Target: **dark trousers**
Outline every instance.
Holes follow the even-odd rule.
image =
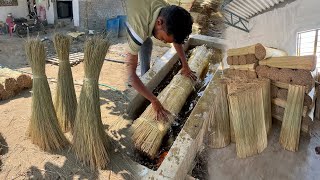
[[[150,68],[150,66],[151,56],[153,43],[150,37],[145,40],[141,47],[139,54],[140,63],[141,67],[141,76],[145,74]]]

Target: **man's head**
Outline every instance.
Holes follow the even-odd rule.
[[[182,44],[188,37],[191,34],[193,21],[191,16],[189,12],[188,12],[184,9],[178,6],[172,5],[162,8],[154,26],[153,33],[154,37],[166,43],[170,43],[174,42],[175,43]]]

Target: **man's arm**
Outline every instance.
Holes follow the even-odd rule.
[[[191,78],[192,80],[196,80],[197,78],[194,73],[190,68],[187,62],[186,56],[184,51],[183,48],[182,44],[173,43],[174,46],[176,50],[182,64],[181,74],[185,75],[187,77]]]
[[[169,120],[168,119],[168,114],[170,114],[162,105],[155,95],[150,91],[145,86],[137,75],[136,73],[136,69],[138,64],[138,55],[133,55],[129,53],[127,55],[128,69],[127,69],[129,84],[143,96],[151,102],[152,104],[153,109],[157,112],[157,119]]]

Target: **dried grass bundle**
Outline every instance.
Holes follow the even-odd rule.
[[[132,126],[133,130],[132,138],[134,142],[136,148],[147,155],[151,158],[154,158],[157,154],[161,144],[162,140],[170,126],[174,118],[173,116],[169,117],[169,122],[165,123],[161,118],[158,122],[156,119],[156,114],[150,104],[140,117],[136,120],[134,122]],[[186,100],[192,91],[194,84],[191,79],[184,76],[180,74],[176,74],[170,83],[158,96],[159,100],[165,108],[173,114],[178,114],[183,106]],[[192,71],[196,72],[197,77],[199,77],[208,65],[209,60],[212,54],[205,46],[197,46],[193,51],[188,63]]]
[[[6,89],[5,88],[5,83],[0,83],[0,100],[6,100],[14,96],[15,95],[14,91],[9,91]],[[2,77],[0,77],[0,82],[5,82],[5,77],[3,80]]]
[[[279,79],[279,73],[280,69],[279,68],[271,67],[268,69],[267,75],[270,80],[274,81],[278,81]]]
[[[70,44],[71,39],[66,36],[59,34],[55,34],[54,39],[54,44],[59,60],[59,68],[57,86],[55,99],[54,103],[57,116],[61,129],[65,132],[72,130],[76,114],[77,107],[77,103],[71,67],[69,60],[69,56]]]
[[[272,99],[277,97],[277,95],[279,88],[276,86],[272,84],[271,85],[271,97]]]
[[[92,170],[98,167],[105,169],[109,161],[108,148],[108,141],[107,134],[105,133],[101,118],[101,114],[99,96],[99,89],[98,84],[99,76],[104,60],[105,56],[110,45],[108,40],[98,36],[88,40],[85,44],[84,67],[85,75],[77,109],[77,112],[73,130],[73,149],[78,159],[88,165],[89,165]]]
[[[213,90],[214,96],[212,97],[213,99],[212,104],[209,108],[209,114],[208,135],[208,146],[212,148],[222,148],[230,144],[231,139],[230,138],[230,121],[228,108],[227,89],[227,85],[226,83],[223,79],[219,79],[214,83],[215,87]]]
[[[282,100],[287,100],[288,90],[286,89],[279,89],[277,94],[277,98],[284,99]]]
[[[232,57],[233,63],[233,65],[239,65],[239,56],[234,56]]]
[[[273,104],[272,107],[272,114],[278,115],[282,117],[283,117],[285,109],[285,108],[278,106]]]
[[[298,69],[300,70],[295,70],[294,75],[294,77],[292,79],[292,84],[300,85],[302,86],[306,86],[306,89],[311,90],[314,86],[315,81],[310,71],[306,70],[302,70]]]
[[[39,41],[41,40],[28,40],[25,47],[26,49],[26,54],[31,66],[33,74],[32,103],[32,113],[29,125],[29,133],[32,143],[36,144],[42,149],[46,151],[53,152],[58,150],[62,150],[68,143],[68,142],[61,130],[59,126],[55,110],[53,104],[50,89],[45,72],[45,53],[44,44]]]
[[[285,68],[281,69],[280,70],[278,73],[278,80],[281,82],[285,83],[289,83],[291,82],[293,77],[294,77],[294,70]]]
[[[23,89],[28,89],[32,87],[32,80],[30,76],[19,72],[17,71],[12,70],[8,68],[0,68],[0,74],[3,75],[7,77],[14,78],[16,81],[18,88],[17,90],[19,91]]]
[[[265,113],[263,105],[263,91],[261,87],[257,86],[256,87],[252,86],[252,88],[242,91],[230,94],[229,95],[230,118],[231,119],[234,130],[236,144],[237,156],[243,158],[257,154],[262,152],[267,146],[267,136],[265,118]]]
[[[268,73],[269,67],[267,66],[260,65],[256,67],[256,71],[259,78],[268,78]]]
[[[20,93],[20,90],[17,82],[14,78],[10,77],[8,77],[2,76],[4,77],[0,77],[0,84],[2,84],[8,93],[9,91],[11,95],[12,94],[14,95],[18,93],[19,91]]]
[[[229,65],[233,65],[233,59],[230,55],[228,58],[227,56],[227,64]]]
[[[239,63],[240,65],[244,65],[247,64],[247,63],[245,55],[241,55],[240,57],[239,55]]]
[[[296,151],[298,150],[300,134],[302,114],[303,114],[303,101],[305,92],[305,88],[304,86],[294,85],[289,85],[289,88],[287,102],[287,106],[285,109],[282,125],[281,129],[279,142],[284,149],[291,151]]]
[[[249,54],[245,55],[245,56],[247,64],[250,64],[258,62],[258,58],[257,60],[254,54]]]

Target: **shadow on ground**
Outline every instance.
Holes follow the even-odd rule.
[[[7,143],[5,139],[4,138],[0,132],[0,172],[2,169],[2,165],[1,156],[7,153],[8,153],[9,148]]]

